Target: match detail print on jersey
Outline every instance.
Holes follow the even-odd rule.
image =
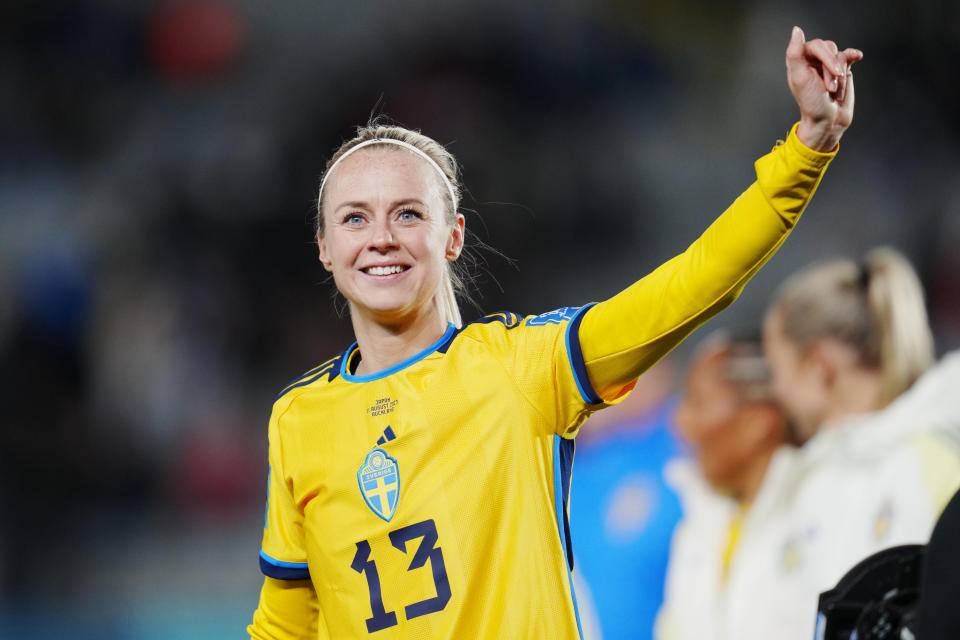
[[[377,515],[385,521],[390,521],[396,511],[400,487],[399,469],[397,461],[388,455],[384,450],[378,447],[371,450],[367,455],[363,464],[357,472],[358,481],[362,497],[369,508]]]

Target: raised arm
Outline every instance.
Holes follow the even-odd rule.
[[[856,48],[840,51],[832,41],[814,40],[806,43],[802,30],[795,26],[786,53],[787,81],[801,112],[800,122],[792,129],[786,141],[756,162],[757,179],[688,249],[624,291],[586,311],[579,329],[580,344],[590,381],[598,395],[607,401],[616,398],[643,372],[701,324],[730,304],[748,281],[784,241],[814,193],[826,167],[835,154],[840,137],[852,121],[854,98],[851,65],[863,56]]]

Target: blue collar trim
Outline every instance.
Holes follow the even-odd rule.
[[[347,349],[341,362],[340,375],[346,381],[358,383],[373,381],[386,377],[411,365],[425,358],[435,352],[450,339],[456,330],[454,323],[449,323],[444,335],[434,343],[422,351],[382,371],[366,375],[352,375],[347,370],[348,364],[357,347],[356,341]]]

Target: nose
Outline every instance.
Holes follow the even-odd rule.
[[[370,239],[370,248],[381,252],[386,251],[395,247],[395,243],[388,219],[387,220],[378,220],[372,226],[372,231]]]

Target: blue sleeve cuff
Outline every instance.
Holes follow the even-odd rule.
[[[579,338],[579,326],[586,311],[595,304],[591,303],[580,308],[569,322],[566,331],[565,338],[568,356],[577,386],[582,398],[587,404],[594,405],[603,402],[591,385],[582,353]]]
[[[261,572],[266,576],[277,579],[286,580],[304,580],[310,578],[309,570],[307,563],[294,563],[281,561],[273,558],[260,550],[259,559]]]

